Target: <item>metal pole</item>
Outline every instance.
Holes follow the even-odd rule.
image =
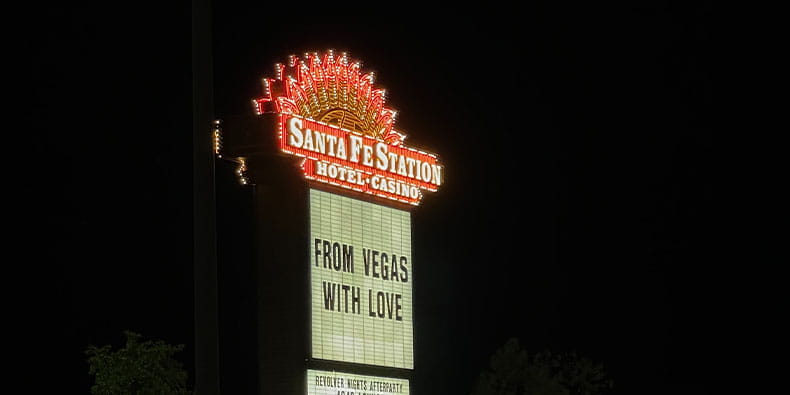
[[[218,320],[216,224],[216,211],[214,161],[212,123],[214,119],[212,38],[211,29],[212,20],[210,0],[192,0],[192,75],[193,97],[193,255],[194,280],[195,366],[194,390],[197,395],[219,395]]]

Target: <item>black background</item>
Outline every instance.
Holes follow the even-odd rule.
[[[710,130],[709,123],[708,3],[640,2],[617,6],[532,3],[522,8],[468,7],[466,16],[392,4],[360,15],[337,8],[327,13],[298,11],[285,4],[246,5],[217,2],[214,13],[215,103],[217,116],[251,111],[250,99],[261,95],[261,78],[273,75],[273,64],[307,51],[344,50],[376,74],[377,85],[387,89],[389,106],[399,111],[395,127],[408,135],[406,144],[437,153],[446,167],[446,182],[438,193],[429,193],[413,214],[415,289],[415,393],[466,394],[491,354],[510,337],[518,337],[526,350],[574,350],[606,365],[618,394],[705,393],[706,270],[709,257],[708,223]],[[124,328],[187,347],[181,358],[191,373],[193,356],[191,48],[190,9],[135,3],[122,7],[42,7],[34,11],[22,42],[27,46],[32,99],[25,115],[32,172],[38,175],[27,198],[29,219],[21,231],[30,237],[29,258],[46,292],[35,293],[42,306],[25,312],[46,322],[41,340],[58,378],[51,381],[64,393],[87,393],[91,382],[82,350],[89,344],[120,344]]]

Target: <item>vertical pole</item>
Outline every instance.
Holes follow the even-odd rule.
[[[212,21],[211,0],[192,0],[192,71],[193,105],[193,236],[195,355],[195,379],[194,388],[197,395],[219,395],[218,320],[217,263],[216,236],[216,211],[213,139],[212,132],[212,123],[214,119],[212,37],[211,31]]]

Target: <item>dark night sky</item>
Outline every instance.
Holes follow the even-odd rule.
[[[389,105],[399,111],[396,127],[408,135],[407,144],[435,151],[446,166],[446,185],[437,193],[428,195],[413,215],[415,268],[421,277],[415,286],[416,393],[466,394],[491,353],[509,337],[518,337],[526,350],[574,350],[606,365],[620,394],[706,393],[707,384],[698,371],[703,364],[705,287],[707,207],[711,192],[707,157],[710,153],[708,23],[710,7],[656,1],[628,6],[546,5],[475,10],[468,16],[410,11],[353,16],[343,13],[301,15],[273,4],[248,8],[223,2],[215,8],[215,102],[218,116],[249,111],[249,100],[261,93],[260,79],[273,74],[273,64],[305,51],[344,50],[377,74],[377,84],[387,89]],[[188,347],[182,359],[192,369],[192,206],[190,9],[140,9],[63,8],[37,9],[29,42],[33,103],[28,117],[39,174],[46,175],[29,200],[38,225],[26,229],[34,237],[33,258],[48,279],[40,313],[54,330],[47,338],[55,351],[62,393],[87,393],[90,383],[82,350],[89,344],[119,344],[124,328]]]

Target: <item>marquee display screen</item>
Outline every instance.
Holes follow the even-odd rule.
[[[345,373],[314,370],[307,370],[307,395],[335,395],[339,394],[352,395],[372,395],[409,394],[409,381],[404,379],[397,379],[371,376],[367,376]]]
[[[310,239],[309,243],[311,274],[311,351],[312,358],[398,368],[413,369],[412,285],[411,220],[409,212],[317,190],[310,189]],[[312,394],[329,394],[316,389]],[[408,394],[408,381],[404,391]],[[343,378],[354,375],[343,374]]]

